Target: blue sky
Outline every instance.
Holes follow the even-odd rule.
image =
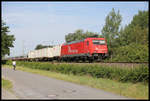
[[[10,33],[8,34],[14,34],[16,39],[14,43],[14,48],[11,48],[11,52],[10,56],[18,56],[23,54],[23,49],[25,54],[27,54],[30,50],[34,50],[37,44],[49,45],[50,44],[56,45],[61,44],[65,42],[65,35],[66,35],[73,32],[78,29],[82,29],[85,31],[90,31],[95,32],[101,34],[101,30],[105,24],[105,19],[113,7],[117,13],[118,9],[119,10],[122,17],[121,27],[122,26],[124,26],[130,23],[134,15],[137,14],[139,10],[148,10],[148,2],[2,2],[2,18],[10,28]]]

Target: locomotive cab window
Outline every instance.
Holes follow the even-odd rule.
[[[87,41],[87,45],[89,45],[89,41]]]
[[[92,40],[93,44],[98,45],[105,45],[105,40]]]

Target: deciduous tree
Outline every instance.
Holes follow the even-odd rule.
[[[81,29],[76,30],[74,33],[70,33],[67,35],[65,37],[66,42],[77,41],[75,40],[80,40],[84,39],[88,37],[100,37],[102,36],[98,35],[98,33],[91,32],[89,31],[83,32],[83,30]]]
[[[49,47],[53,47],[54,46],[48,45],[48,46],[40,44],[39,44],[35,47],[35,51],[36,50]]]
[[[121,23],[122,19],[122,16],[120,14],[119,9],[117,13],[115,11],[113,7],[112,10],[107,16],[105,22],[105,24],[101,32],[102,32],[102,36],[105,38],[106,38],[109,51],[110,55],[112,53],[112,49],[115,44],[113,43],[115,43],[115,39],[118,37],[119,33],[119,27]]]
[[[9,28],[6,24],[6,23],[2,21],[2,23],[1,27],[2,25],[1,30],[1,38],[2,36],[1,40],[2,38],[1,45],[1,49],[2,47],[1,52],[2,57],[4,57],[6,55],[10,55],[10,48],[15,46],[13,44],[13,43],[15,40],[15,39],[14,35],[8,35],[9,31],[10,32]]]

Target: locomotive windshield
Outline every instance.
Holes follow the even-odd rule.
[[[100,45],[104,45],[105,44],[105,40],[92,40],[93,44]]]

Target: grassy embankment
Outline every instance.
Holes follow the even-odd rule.
[[[11,92],[13,92],[12,89],[13,86],[11,81],[7,80],[3,78],[2,79],[2,88],[3,88]]]
[[[100,89],[114,93],[131,98],[142,99],[148,99],[148,83],[139,82],[135,83],[129,82],[120,82],[116,80],[112,80],[107,78],[97,78],[93,77],[90,75],[80,75],[68,74],[64,74],[59,72],[40,70],[38,69],[24,68],[26,66],[17,66],[17,69],[20,70],[28,72],[30,72],[46,76],[51,77],[57,78],[58,79],[65,80],[71,82],[80,84],[89,86]],[[12,67],[8,65],[4,65],[3,67],[7,67],[12,68]]]

